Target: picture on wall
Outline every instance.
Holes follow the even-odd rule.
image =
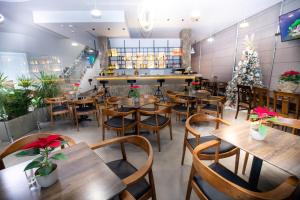
[[[282,42],[291,40],[300,39],[300,8],[298,9],[293,11],[286,14],[280,16],[279,18],[280,30],[281,36],[281,40]]]

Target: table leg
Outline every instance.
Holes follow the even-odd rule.
[[[256,189],[258,184],[260,174],[262,166],[263,161],[260,159],[254,156],[251,168],[249,180],[249,184],[251,185],[252,189]]]

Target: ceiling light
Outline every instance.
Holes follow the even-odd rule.
[[[191,12],[190,16],[192,21],[199,21],[200,17],[200,11],[196,10],[195,10]]]
[[[5,19],[3,15],[1,13],[0,15],[0,23],[2,23]]]
[[[71,45],[75,47],[79,45],[77,42],[72,42]]]
[[[100,10],[95,8],[93,9],[92,9],[90,13],[92,17],[96,18],[100,18],[102,14]]]
[[[74,26],[71,24],[69,24],[68,27],[71,28]]]
[[[148,32],[148,33],[152,31],[154,23],[153,6],[153,2],[152,4],[150,0],[144,0],[138,7],[138,20],[141,28],[143,32]]]
[[[209,42],[213,42],[214,40],[214,38],[212,37],[210,37],[206,40]]]
[[[239,27],[240,25],[240,28],[245,28],[249,26],[249,23],[245,20],[241,23],[240,23]]]

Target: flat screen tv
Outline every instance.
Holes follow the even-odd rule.
[[[282,42],[287,41],[298,39],[300,39],[300,8],[280,16],[279,19],[280,28],[281,40]]]

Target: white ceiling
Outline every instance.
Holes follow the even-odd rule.
[[[200,40],[205,38],[216,32],[228,27],[273,5],[274,5],[282,0],[191,0],[149,0],[151,9],[154,14],[154,26],[151,37],[156,38],[164,38],[162,37],[174,38],[179,37],[180,30],[184,28],[192,28],[193,40]],[[103,35],[111,37],[142,37],[137,18],[138,5],[143,1],[139,0],[96,0],[98,9],[104,10],[118,10],[125,11],[126,23],[118,25],[103,22],[75,23],[75,26],[78,30],[88,32],[93,35],[98,36]],[[14,2],[17,0],[11,0],[12,2],[8,3],[9,0],[0,0],[0,12],[6,17],[11,19],[20,21],[28,24],[33,23],[32,18],[32,11],[71,11],[75,10],[90,11],[94,6],[95,0],[34,0],[22,2]],[[61,31],[61,23],[53,24],[48,23],[43,26],[57,33],[64,35]],[[200,20],[196,22],[191,21],[190,15],[194,11],[200,11]],[[95,27],[96,31],[91,31],[92,27]],[[111,30],[107,31],[109,27]]]

